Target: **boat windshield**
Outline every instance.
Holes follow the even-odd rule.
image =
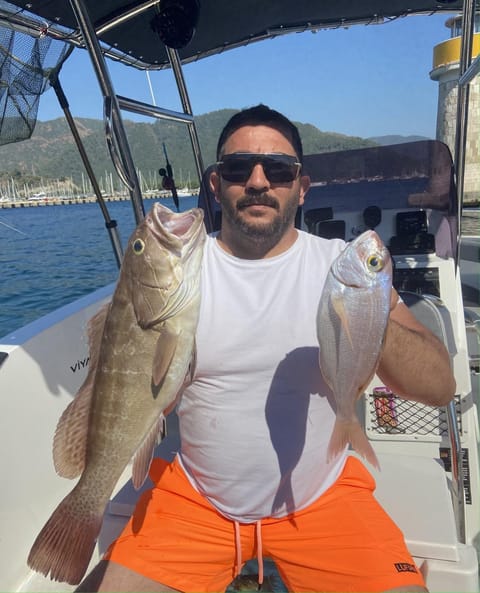
[[[401,234],[411,235],[428,230],[434,234],[437,255],[454,256],[457,242],[457,194],[454,181],[452,157],[448,148],[444,143],[429,140],[394,145],[310,155],[304,158],[304,172],[310,176],[312,184],[305,201],[303,212],[306,223],[330,219],[329,224],[333,228],[334,223],[349,219],[352,213],[363,213],[364,217],[372,218],[372,229],[382,218],[401,219]],[[342,230],[341,236],[348,239],[349,235]]]

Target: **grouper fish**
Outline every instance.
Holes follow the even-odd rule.
[[[375,467],[379,467],[377,458],[359,422],[355,409],[356,403],[373,377],[377,368],[382,348],[389,315],[392,283],[392,266],[390,254],[375,231],[367,231],[349,243],[332,264],[320,299],[317,316],[317,333],[319,344],[319,361],[322,375],[334,394],[336,406],[336,420],[327,451],[327,460],[334,458],[349,444]]]
[[[182,213],[174,213],[157,202],[133,233],[129,240],[112,300],[89,323],[90,360],[89,371],[84,383],[59,420],[53,443],[54,466],[58,474],[69,479],[81,476],[74,488],[60,503],[37,537],[29,554],[28,563],[31,568],[55,580],[76,584],[81,580],[88,566],[101,526],[105,507],[120,476],[133,457],[132,476],[134,487],[139,488],[146,479],[155,446],[161,440],[164,417],[174,406],[178,394],[190,375],[194,361],[194,340],[198,317],[200,294],[200,274],[205,234],[202,210],[196,208]]]

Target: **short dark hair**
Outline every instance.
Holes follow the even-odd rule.
[[[238,129],[244,126],[253,125],[264,125],[269,126],[278,130],[291,142],[300,163],[303,163],[303,151],[301,139],[297,128],[289,119],[279,112],[274,110],[263,104],[262,104],[240,111],[233,115],[222,130],[217,145],[217,160],[220,160],[221,152],[228,138]]]

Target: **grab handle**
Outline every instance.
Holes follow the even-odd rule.
[[[104,120],[106,140],[108,150],[116,171],[122,181],[127,188],[132,191],[134,189],[134,185],[130,179],[123,164],[115,141],[114,124],[113,118],[112,99],[111,97],[107,96],[104,101]]]

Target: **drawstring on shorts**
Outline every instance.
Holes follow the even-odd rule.
[[[238,521],[234,521],[235,539],[236,563],[235,577],[240,575],[242,564],[241,539],[240,538],[240,527]]]
[[[261,527],[261,520],[257,520],[255,524],[256,543],[258,568],[258,576],[259,590],[263,583],[264,577],[263,554],[263,549]],[[240,532],[240,526],[238,521],[234,521],[235,545],[236,556],[235,565],[235,576],[239,576],[242,568],[242,556]]]
[[[261,520],[256,521],[256,533],[257,555],[258,568],[259,572],[258,575],[259,589],[263,582],[264,578],[263,555],[263,549],[261,527]]]

